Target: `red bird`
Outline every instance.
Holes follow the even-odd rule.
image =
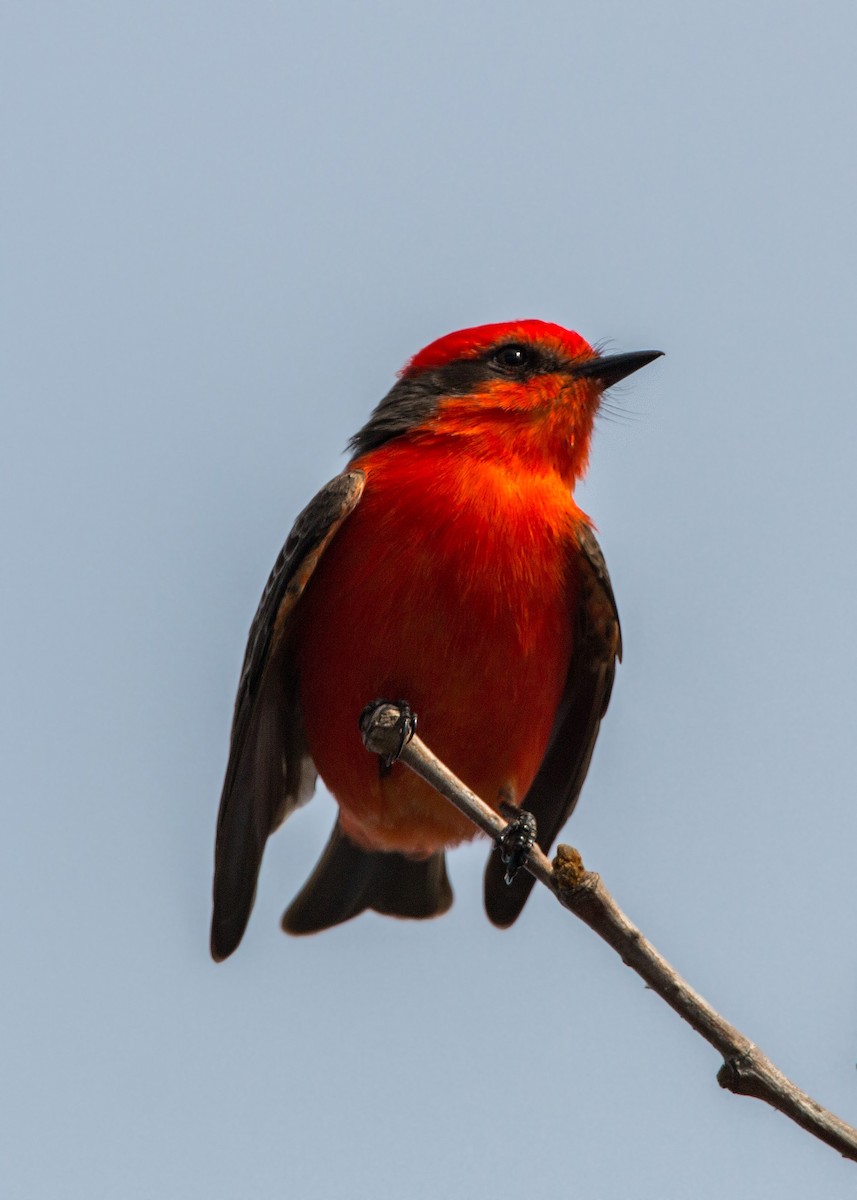
[[[237,699],[217,827],[211,952],[218,962],[234,951],[247,928],[266,838],[313,791],[318,773],[339,804],[338,821],[315,871],[284,915],[282,928],[293,934],[316,932],[366,911],[423,919],[445,912],[453,901],[443,851],[475,835],[468,821],[400,762],[388,768],[363,747],[357,720],[366,704],[381,697],[405,698],[419,716],[421,731],[436,754],[486,802],[519,804],[537,818],[539,844],[547,851],[578,800],[621,652],[620,626],[607,570],[589,520],[573,500],[573,487],[586,471],[594,419],[604,390],[660,355],[651,351],[600,357],[579,335],[553,324],[529,320],[473,327],[438,339],[415,356],[351,442],[352,460],[300,514],[272,571],[251,628]],[[518,917],[534,881],[523,873],[507,887],[499,856],[493,855],[486,871],[485,902],[489,919],[505,928]]]

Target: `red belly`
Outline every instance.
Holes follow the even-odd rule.
[[[474,836],[475,828],[448,803],[400,763],[381,779],[377,757],[364,750],[357,718],[367,702],[380,698],[407,700],[419,717],[419,732],[437,755],[488,803],[496,807],[505,794],[522,800],[542,760],[566,679],[571,650],[571,619],[574,585],[571,528],[579,512],[559,479],[512,480],[495,466],[474,463],[462,474],[425,473],[424,455],[416,466],[401,454],[369,471],[363,498],[323,556],[299,604],[298,662],[302,711],[309,748],[322,779],[340,805],[343,829],[364,847],[425,855]]]

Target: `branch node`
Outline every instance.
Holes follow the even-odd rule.
[[[759,1079],[753,1046],[742,1053],[726,1057],[717,1074],[717,1083],[724,1089],[738,1095],[762,1099],[769,1099],[767,1089]]]
[[[579,908],[594,898],[600,883],[600,877],[597,873],[586,870],[580,852],[575,848],[561,843],[557,848],[553,863],[554,882],[557,894],[563,904],[570,908]]]

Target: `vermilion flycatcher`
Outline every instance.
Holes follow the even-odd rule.
[[[660,355],[653,351],[601,356],[577,334],[550,323],[528,320],[470,328],[439,339],[417,354],[351,442],[352,461],[300,514],[271,573],[252,625],[234,712],[229,758],[217,825],[211,951],[217,961],[235,951],[249,919],[266,838],[292,811],[311,796],[318,773],[339,804],[338,822],[314,872],[283,917],[283,929],[296,935],[325,929],[367,910],[421,919],[444,913],[453,901],[443,851],[476,834],[468,821],[400,762],[386,767],[363,747],[357,720],[367,703],[382,697],[408,700],[433,751],[485,802],[518,804],[536,817],[539,843],[546,852],[570,814],[582,787],[621,652],[619,619],[605,564],[590,523],[571,495],[586,469],[594,418],[604,390]],[[521,911],[534,880],[524,872],[507,887],[499,856],[493,855],[485,876],[485,905],[492,922],[508,927]]]

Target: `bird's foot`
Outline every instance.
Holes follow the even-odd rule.
[[[530,813],[505,800],[500,806],[500,813],[509,822],[498,842],[501,858],[506,867],[505,884],[510,885],[525,862],[536,840],[537,828],[535,817]]]
[[[368,704],[360,715],[359,724],[364,743],[368,749],[379,755],[382,775],[388,772],[399,757],[403,749],[415,734],[417,726],[417,715],[406,700],[393,700],[379,699]]]

